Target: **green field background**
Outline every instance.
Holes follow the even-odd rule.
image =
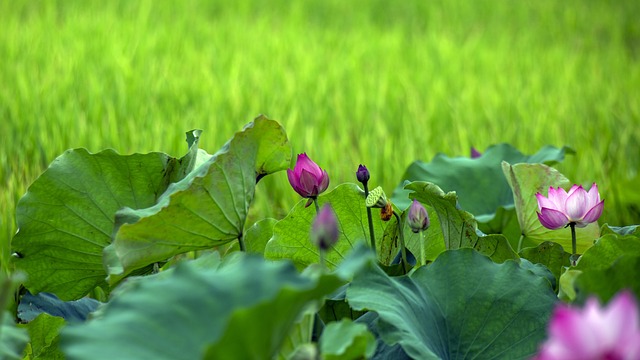
[[[110,147],[122,153],[161,151],[180,157],[186,150],[184,132],[197,127],[204,130],[201,147],[211,153],[260,113],[283,123],[296,153],[304,151],[330,174],[330,189],[341,182],[354,182],[357,165],[363,162],[372,172],[372,186],[382,185],[390,195],[407,166],[416,159],[428,161],[439,151],[451,156],[468,156],[471,145],[482,151],[492,144],[509,142],[525,153],[535,153],[542,145],[570,146],[578,152],[557,167],[574,182],[588,185],[596,181],[606,202],[602,222],[618,225],[640,224],[640,26],[638,1],[556,0],[520,1],[476,0],[398,1],[330,0],[296,1],[123,1],[18,1],[0,1],[0,232],[5,260],[9,242],[15,230],[15,206],[30,184],[57,155],[70,148],[84,147],[94,152]],[[259,184],[252,219],[283,216],[299,199],[288,184],[285,171],[266,178]]]

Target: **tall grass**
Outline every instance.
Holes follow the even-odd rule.
[[[640,26],[637,20],[639,1],[543,0],[533,2],[488,0],[464,1],[379,0],[239,1],[110,1],[78,0],[38,2],[18,0],[0,2],[0,135],[0,231],[6,260],[9,239],[16,230],[14,212],[18,198],[55,157],[68,148],[85,147],[94,152],[111,147],[122,153],[163,151],[179,157],[186,151],[183,132],[196,127],[205,130],[201,146],[212,153],[260,112],[283,123],[297,152],[304,151],[330,173],[332,185],[355,180],[356,165],[364,162],[372,172],[372,181],[391,192],[408,164],[415,159],[429,160],[439,151],[452,156],[468,154],[471,145],[481,150],[494,143],[509,142],[528,154],[547,144],[572,146],[578,152],[559,167],[573,181],[581,184],[597,181],[607,201],[603,220],[615,224],[640,223],[640,148]],[[282,172],[260,182],[254,216],[282,217],[298,199]]]

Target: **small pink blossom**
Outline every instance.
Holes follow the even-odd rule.
[[[551,229],[559,229],[573,222],[578,227],[584,227],[591,223],[596,221],[601,216],[604,205],[604,200],[601,200],[598,191],[597,185],[594,183],[588,193],[582,186],[575,185],[567,192],[560,187],[556,188],[550,187],[548,193],[548,198],[539,193],[536,194],[539,209],[538,216],[539,220],[544,227]]]
[[[611,300],[606,307],[601,307],[596,298],[589,298],[582,309],[571,307],[565,304],[558,305],[553,313],[548,330],[548,339],[542,345],[536,360],[640,360],[640,324],[638,308],[630,291],[623,291]]]

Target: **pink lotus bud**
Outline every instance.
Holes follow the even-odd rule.
[[[320,210],[316,216],[312,226],[312,231],[311,238],[313,243],[321,250],[325,251],[329,249],[338,241],[339,233],[336,215],[329,204],[325,204]]]
[[[287,173],[289,181],[294,190],[304,198],[315,198],[320,194],[326,190],[329,184],[329,178],[327,173],[323,170],[304,153],[298,155],[294,169],[288,169]]]
[[[427,230],[430,225],[430,222],[427,211],[421,203],[414,199],[409,209],[408,217],[407,218],[409,226],[415,234],[421,231]]]

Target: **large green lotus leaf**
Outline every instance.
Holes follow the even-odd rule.
[[[585,271],[592,269],[604,269],[610,266],[623,255],[640,256],[640,238],[634,235],[619,235],[610,233],[597,240],[594,245],[590,248],[581,256],[575,269]]]
[[[318,198],[319,207],[326,203],[330,203],[338,219],[340,236],[337,242],[327,254],[326,259],[328,268],[334,268],[357,243],[364,242],[368,244],[369,229],[363,190],[354,184],[347,183],[339,185],[334,189]],[[314,206],[305,207],[306,199],[299,202],[284,219],[275,224],[272,237],[267,244],[264,256],[269,259],[291,259],[299,270],[319,261],[318,249],[310,241],[311,226],[316,214]],[[392,239],[384,237],[385,229],[390,226],[398,226],[394,217],[388,222],[383,222],[379,216],[379,209],[374,209],[373,214],[374,231],[377,239],[376,244],[379,261],[385,264],[389,264],[397,253],[397,246]]]
[[[322,358],[326,360],[349,360],[368,359],[372,357],[376,349],[376,340],[372,333],[369,332],[366,325],[361,323],[355,323],[348,319],[329,323],[324,329],[319,341]]]
[[[162,153],[121,155],[112,150],[107,150],[93,154],[84,149],[69,150],[54,160],[48,168],[29,188],[17,205],[16,214],[18,230],[12,241],[12,249],[18,256],[13,258],[16,268],[28,274],[25,286],[33,293],[44,291],[54,293],[64,300],[79,299],[97,286],[104,286],[106,275],[102,260],[103,248],[109,244],[114,227],[114,214],[123,207],[136,208],[145,208],[154,204],[170,183],[179,179],[189,172],[197,160],[197,146],[200,130],[187,132],[187,140],[190,147],[189,152],[179,160]]]
[[[124,289],[114,291],[110,302],[103,306],[96,317],[82,324],[66,326],[61,333],[61,347],[68,359],[270,359],[277,355],[299,314],[311,304],[320,300],[347,282],[357,272],[373,260],[367,247],[358,247],[334,273],[299,273],[291,263],[286,261],[270,262],[255,254],[233,253],[210,269],[189,261],[181,262],[174,268],[158,274],[139,278],[129,278]]]
[[[2,323],[0,325],[0,359],[22,359],[22,353],[25,346],[29,340],[27,330],[16,327],[11,314],[3,310],[3,314],[0,315]]]
[[[573,150],[567,147],[559,149],[551,146],[545,146],[533,155],[525,155],[510,145],[505,143],[491,146],[478,158],[457,157],[451,158],[441,153],[436,155],[430,163],[416,161],[409,166],[402,178],[401,183],[393,193],[392,200],[397,206],[404,209],[410,205],[410,201],[407,196],[408,192],[403,189],[404,181],[423,181],[435,183],[446,192],[454,191],[458,194],[460,205],[463,209],[475,215],[476,219],[481,222],[491,221],[499,207],[513,208],[513,199],[508,185],[502,173],[501,162],[506,161],[513,164],[518,163],[543,163],[551,165],[563,160],[566,154],[574,154]]]
[[[276,122],[260,116],[234,136],[222,149],[179,182],[171,184],[155,205],[139,210],[126,208],[116,212],[116,229],[113,242],[104,251],[110,282],[114,283],[133,270],[167,259],[174,255],[194,250],[205,249],[226,244],[242,235],[249,206],[253,199],[257,180],[264,176],[287,168],[290,162],[291,148],[283,128]]]
[[[488,256],[496,262],[502,262],[508,259],[518,259],[517,255],[513,250],[504,236],[498,234],[485,236],[478,236],[476,222],[471,214],[457,207],[457,197],[455,192],[450,192],[445,194],[443,190],[433,183],[421,182],[413,182],[406,185],[405,189],[412,191],[409,195],[411,199],[415,199],[431,207],[437,215],[439,227],[431,227],[426,231],[432,235],[427,241],[434,242],[439,241],[444,243],[445,249],[457,249],[463,247],[473,248]],[[442,247],[431,247],[435,251],[442,251]],[[428,258],[439,255],[438,254],[428,254]]]
[[[492,358],[523,359],[534,355],[540,342],[546,337],[547,322],[557,299],[547,279],[522,268],[513,260],[498,265],[471,248],[445,251],[430,265],[419,268],[409,276],[390,278],[379,268],[373,265],[356,276],[347,291],[347,300],[357,310],[369,309],[378,313],[377,330],[384,341],[391,345],[398,343],[411,358],[418,359]]]
[[[634,235],[619,235],[610,233],[602,237],[581,256],[575,269],[582,272],[574,279],[573,284],[579,301],[583,300],[590,294],[596,294],[604,301],[608,300],[616,293],[622,289],[627,288],[635,292],[636,296],[640,297],[640,238]]]
[[[59,332],[65,324],[65,320],[63,318],[43,313],[25,326],[28,330],[30,341],[25,350],[25,355],[24,359],[33,360],[37,359],[58,360],[64,360],[64,355],[59,348]]]
[[[542,264],[552,273],[558,283],[564,268],[570,266],[570,254],[566,252],[560,244],[553,242],[547,242],[542,243],[536,247],[527,248],[523,249],[519,254],[521,258],[525,258],[533,263]]]
[[[549,187],[566,186],[569,182],[560,172],[548,166],[541,164],[519,164],[513,165],[503,162],[502,167],[505,176],[512,190],[519,222],[522,233],[521,248],[535,246],[546,241],[558,242],[563,248],[568,250],[572,249],[570,228],[565,228],[554,230],[546,229],[540,222],[537,215],[538,205],[535,194],[539,192],[547,197]],[[594,240],[599,238],[599,229],[597,223],[593,223],[583,228],[576,228],[577,242],[577,252],[582,253],[593,244]]]
[[[596,294],[603,302],[607,302],[623,289],[629,290],[634,293],[636,298],[640,298],[640,256],[636,255],[623,255],[612,264],[604,269],[591,269],[583,271],[575,280],[574,286],[577,290],[577,301],[584,302],[591,294]]]

